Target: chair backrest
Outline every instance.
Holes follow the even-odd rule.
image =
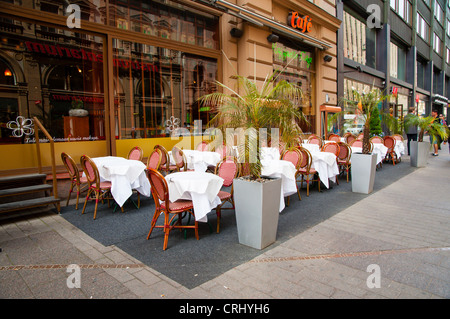
[[[312,163],[312,157],[310,152],[306,149],[302,147],[299,147],[298,149],[302,155],[302,159],[299,168],[306,169],[306,171],[309,171]]]
[[[128,159],[133,160],[143,161],[142,160],[143,156],[143,152],[141,148],[139,147],[133,147],[130,151],[128,155]]]
[[[294,165],[297,170],[299,169],[301,164],[302,164],[302,154],[298,148],[291,148],[289,149],[284,151],[280,159],[283,160],[290,161]]]
[[[320,137],[313,134],[314,135],[309,136],[308,138],[308,142],[311,144],[315,144],[319,145],[319,148],[321,148],[323,143],[321,138]]]
[[[331,134],[328,136],[328,140],[331,141],[339,142],[341,141],[341,137],[339,135],[335,134]]]
[[[338,156],[337,154],[338,159],[345,161],[349,161],[351,157],[351,149],[349,145],[343,142],[340,142],[338,143],[339,147],[339,151]]]
[[[233,182],[234,179],[239,176],[240,170],[240,166],[236,157],[232,156],[226,156],[217,164],[215,170],[215,174],[224,179],[224,181],[223,186],[227,187],[232,186]]]
[[[356,138],[356,139],[361,140],[363,140],[364,136],[363,133],[360,133]]]
[[[154,149],[150,155],[147,160],[147,169],[152,169],[159,170],[161,163],[162,158],[163,156],[160,150],[161,149]]]
[[[395,146],[396,140],[395,141],[394,137],[390,136],[385,136],[383,140],[384,141],[384,145],[389,149],[387,150],[393,150]]]
[[[383,139],[381,137],[377,136],[374,136],[370,138],[370,141],[373,143],[383,144]]]
[[[163,146],[158,144],[158,145],[155,146],[154,149],[159,149],[161,152],[162,156],[160,164],[161,167],[165,166],[165,167],[168,171],[170,162],[169,156],[167,151]]]
[[[154,169],[150,168],[147,173],[148,178],[151,186],[151,192],[153,196],[156,207],[160,208],[161,202],[165,202],[167,210],[169,207],[169,194],[167,182],[162,174],[158,171]]]
[[[200,142],[196,147],[196,150],[201,151],[208,151],[208,142],[204,141]]]
[[[393,137],[396,141],[402,141],[403,143],[404,139],[403,136],[399,134],[394,134]]]
[[[350,145],[350,143],[354,140],[356,140],[356,136],[350,133],[348,133],[348,135],[346,137],[346,143]]]
[[[62,161],[66,168],[69,174],[69,175],[72,180],[76,180],[78,182],[80,181],[80,177],[79,170],[75,162],[71,157],[71,156],[64,152],[63,153],[62,151],[61,156]]]
[[[215,148],[215,152],[221,155],[222,158],[227,157],[225,156],[230,155],[230,153],[229,149],[225,143],[224,143],[216,147]]]
[[[337,142],[328,142],[330,143],[325,143],[322,148],[321,151],[325,152],[329,152],[335,154],[337,157],[340,151],[339,146]]]
[[[176,146],[175,145],[172,149],[172,155],[173,157],[178,170],[179,171],[183,169],[184,170],[186,170],[186,162],[184,154],[182,150]]]
[[[352,146],[355,147],[362,147],[363,145],[363,141],[358,139],[354,139],[356,140],[352,140],[349,144],[352,148]]]
[[[100,186],[100,177],[97,166],[96,165],[90,157],[86,155],[82,155],[80,160],[81,164],[81,165],[86,176],[88,182],[91,187],[95,182],[97,188],[101,187]]]

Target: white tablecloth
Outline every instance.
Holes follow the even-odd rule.
[[[281,178],[282,182],[280,204],[280,212],[285,208],[284,197],[289,196],[297,192],[296,181],[295,177],[296,169],[292,162],[289,161],[276,159],[277,160],[266,159],[261,161],[262,166],[261,175],[273,178]]]
[[[224,179],[214,174],[210,173],[195,171],[191,171],[189,172],[179,172],[168,174],[165,178],[168,184],[169,192],[169,201],[174,202],[180,199],[191,200],[193,201],[194,211],[196,221],[201,222],[207,222],[207,214],[218,205],[222,202],[217,195],[223,185]]]
[[[280,152],[278,148],[274,147],[261,147],[260,150],[260,155],[261,161],[266,160],[279,160],[280,158]]]
[[[191,170],[200,171],[205,172],[208,166],[215,166],[219,163],[222,158],[220,154],[216,152],[205,151],[191,150],[182,150],[186,158],[187,164],[187,168]],[[172,151],[168,151],[169,154],[171,165],[176,165],[172,155]]]
[[[118,205],[121,207],[132,194],[132,190],[135,189],[141,194],[148,197],[151,195],[150,188],[150,184],[145,172],[146,165],[143,162],[135,160],[130,160],[120,157],[107,156],[103,157],[92,158],[98,169],[101,181],[111,181],[111,193]]]
[[[397,155],[398,158],[405,154],[405,147],[403,142],[398,140],[397,139],[395,145],[394,150]]]
[[[373,153],[377,154],[377,164],[381,163],[384,158],[385,158],[388,148],[382,144],[380,143],[373,143],[374,147],[373,149]],[[352,148],[352,153],[361,153],[362,151],[362,147],[353,147],[352,145],[351,150]]]
[[[320,152],[320,148],[319,145],[315,144],[303,143],[302,144],[301,146],[306,149],[311,153],[318,152]]]
[[[336,183],[336,177],[339,173],[339,170],[336,159],[336,155],[328,152],[323,152],[311,152],[312,158],[312,163],[311,167],[315,169],[318,173],[320,179],[323,184],[329,189],[329,180]]]

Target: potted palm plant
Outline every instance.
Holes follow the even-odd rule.
[[[278,224],[281,187],[281,179],[270,179],[261,175],[262,168],[260,154],[260,147],[265,145],[272,137],[272,142],[276,139],[275,135],[271,135],[272,131],[278,133],[279,141],[287,146],[293,145],[301,132],[298,122],[305,120],[299,106],[294,103],[301,100],[302,93],[299,87],[284,81],[275,82],[273,76],[267,76],[260,88],[254,81],[242,76],[236,76],[238,87],[236,91],[221,83],[217,84],[223,88],[223,92],[217,92],[203,96],[200,101],[217,106],[217,115],[210,121],[209,125],[221,129],[228,141],[231,134],[232,141],[237,134],[238,161],[243,165],[244,176],[235,179],[233,183],[236,218],[239,239],[239,243],[258,249],[262,249],[275,242]]]
[[[404,122],[405,130],[406,131],[412,126],[417,126],[418,130],[418,141],[410,141],[410,162],[411,166],[418,167],[422,167],[426,166],[431,143],[427,141],[424,141],[424,137],[425,133],[429,134],[431,141],[435,140],[438,136],[445,140],[448,136],[448,129],[443,125],[437,122],[434,117],[430,116],[426,117],[422,117],[415,114],[408,114],[405,118]]]
[[[352,153],[351,162],[351,168],[352,190],[354,192],[368,194],[372,192],[375,178],[377,159],[377,155],[370,153],[370,123],[374,115],[379,117],[379,113],[373,111],[390,95],[383,95],[380,89],[373,87],[367,92],[361,92],[355,89],[352,89],[352,96],[340,100],[343,105],[343,111],[335,115],[336,117],[343,113],[346,114],[353,114],[364,123],[363,130],[362,153],[354,152]]]

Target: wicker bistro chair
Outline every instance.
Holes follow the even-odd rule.
[[[323,144],[323,139],[318,136],[313,134],[308,137],[308,143],[313,144],[318,144],[319,146],[319,148],[321,148]]]
[[[84,214],[88,200],[90,199],[90,195],[95,195],[95,200],[94,221],[96,218],[97,209],[99,200],[108,199],[108,208],[109,206],[109,200],[113,199],[110,192],[111,188],[111,182],[107,181],[105,182],[101,182],[99,173],[97,167],[90,157],[83,155],[81,158],[80,162],[87,179],[89,186],[88,191],[85,202],[83,207],[82,214]]]
[[[196,146],[196,150],[201,151],[208,151],[209,145],[208,147],[208,143],[207,141],[203,141],[201,142]]]
[[[311,168],[312,162],[312,156],[310,152],[306,149],[302,147],[299,147],[299,150],[302,154],[302,160],[300,165],[299,172],[298,174],[301,175],[301,187],[303,187],[303,182],[306,176],[307,190],[307,196],[309,196],[309,182],[317,182],[318,184],[318,189],[320,193],[320,179],[318,175],[318,172],[313,168]],[[313,179],[310,179],[311,174],[313,177]],[[314,179],[314,177],[315,176],[318,178]]]
[[[230,193],[222,190],[219,191],[218,196],[222,202],[215,208],[217,217],[217,232],[218,234],[220,229],[221,209],[235,209],[234,199],[233,194],[233,180],[240,175],[240,165],[236,157],[232,156],[226,156],[216,165],[214,173],[224,179],[223,187],[231,187]],[[222,207],[228,201],[233,207]]]
[[[355,138],[358,140],[363,140],[364,136],[364,135],[365,134],[362,133],[358,134],[359,135]]]
[[[387,161],[392,160],[393,165],[395,166],[395,162],[399,162],[399,160],[396,153],[394,149],[395,147],[396,140],[394,137],[390,136],[385,136],[383,140],[384,141],[384,145],[388,148],[384,161]]]
[[[127,158],[131,160],[135,160],[142,161],[143,157],[143,152],[141,148],[139,147],[133,147],[130,151]]]
[[[358,138],[354,135],[350,133],[349,132],[345,139],[346,142],[349,146],[352,141],[357,139]]]
[[[151,227],[147,236],[147,240],[149,239],[154,228],[163,228],[164,232],[164,239],[163,250],[167,249],[169,233],[173,228],[186,229],[195,229],[195,236],[197,240],[199,239],[198,230],[198,223],[195,219],[193,208],[193,202],[190,200],[178,200],[172,203],[169,199],[169,192],[167,183],[163,175],[158,171],[154,169],[148,169],[148,176],[151,186],[151,191],[155,204],[155,211],[151,223]],[[195,221],[194,225],[182,225],[182,213],[188,212],[193,216]],[[164,214],[164,225],[156,225],[157,220],[161,214]],[[174,219],[175,217],[179,217],[175,223]],[[170,215],[174,215],[171,218]]]
[[[296,169],[295,179],[296,181],[298,176],[300,173],[300,167],[302,163],[303,157],[302,152],[298,149],[300,148],[292,148],[283,152],[283,153],[280,158],[282,160],[290,161],[294,165]],[[298,184],[296,183],[298,198],[299,196],[299,200],[301,200],[300,190]],[[287,206],[289,206],[289,201],[290,197],[288,197],[287,200]]]
[[[370,140],[372,143],[383,144],[383,138],[379,136],[374,136],[370,138]]]
[[[68,206],[72,191],[76,187],[77,196],[76,200],[76,204],[75,208],[78,209],[79,200],[80,194],[88,189],[88,182],[86,177],[81,176],[78,168],[74,160],[67,153],[63,152],[61,154],[61,158],[69,174],[71,182],[69,193],[67,200],[66,206]]]
[[[404,141],[404,139],[402,135],[400,134],[395,134],[391,136],[397,141],[405,142]]]
[[[353,140],[349,143],[348,144],[351,148],[352,146],[355,147],[361,147],[361,149],[363,145],[363,141],[358,139],[354,139],[356,140]]]
[[[335,134],[331,134],[328,136],[328,140],[331,141],[339,142],[341,141],[341,137],[339,135]]]
[[[160,168],[159,170],[165,174],[171,173],[172,172],[177,171],[177,166],[175,165],[171,165],[169,155],[167,151],[163,146],[158,144],[158,145],[155,146],[154,149],[159,149],[161,152],[162,157],[161,158]]]
[[[336,142],[328,142],[330,143],[325,143],[322,148],[321,151],[325,152],[329,152],[335,154],[337,157],[339,153],[339,144]]]
[[[187,161],[185,156],[182,150],[179,148],[175,146],[174,146],[172,150],[172,155],[175,161],[175,163],[177,168],[176,170],[180,172],[181,171],[188,171],[187,166]]]
[[[338,166],[341,171],[341,174],[344,170],[346,171],[347,183],[349,182],[349,172],[351,165],[351,156],[352,152],[351,147],[347,144],[343,142],[339,142],[339,153],[337,156],[337,160]]]
[[[338,143],[336,142],[329,142],[324,144],[321,150],[323,152],[328,152],[334,154],[336,157],[336,161],[338,160],[338,156],[340,151],[340,147]],[[336,182],[339,186],[339,182],[337,176],[336,178]]]
[[[146,166],[147,170],[150,169],[160,170],[161,163],[163,156],[160,149],[154,149],[148,158]]]

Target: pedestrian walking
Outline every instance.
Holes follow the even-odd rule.
[[[408,156],[410,156],[410,141],[417,141],[418,127],[416,126],[414,126],[410,125],[406,133],[407,137],[407,144],[408,152]],[[405,117],[403,122],[407,122],[408,118],[414,115],[415,113],[415,109],[416,108],[413,107],[409,108],[408,113]]]

